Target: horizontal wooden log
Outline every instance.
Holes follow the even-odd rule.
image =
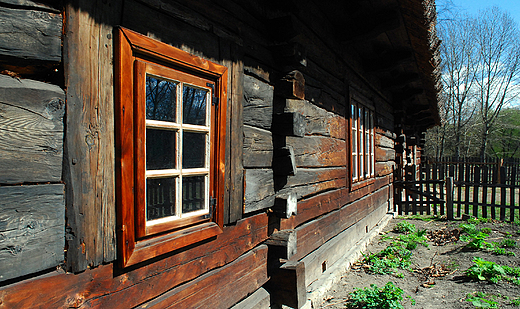
[[[24,0],[0,0],[0,4],[6,4],[12,6],[20,7],[25,8],[37,9],[46,11],[50,11],[56,13],[60,13],[59,6],[59,1],[53,0],[49,1],[45,1],[48,3],[44,3],[44,1],[38,1]]]
[[[245,194],[244,198],[245,206],[244,213],[249,213],[254,211],[271,207],[274,205],[275,198],[274,183],[274,175],[272,170],[268,169],[245,169]]]
[[[61,61],[61,55],[62,15],[54,13],[34,10],[26,10],[14,8],[0,7],[0,56],[7,56],[11,58],[15,58],[31,60],[48,61],[57,63]]]
[[[287,144],[293,147],[295,155],[296,165],[298,167],[323,167],[346,166],[347,157],[346,152],[346,144],[344,140],[320,136],[308,136],[303,138],[289,137],[286,138]]]
[[[267,239],[265,243],[269,246],[280,247],[283,254],[278,258],[288,259],[294,255],[297,251],[297,238],[295,230],[282,230],[274,233]]]
[[[210,272],[193,281],[169,291],[153,300],[145,303],[136,308],[220,308],[225,309],[230,307],[262,286],[268,280],[267,269],[267,246],[262,245],[245,254],[235,261],[223,267]]]
[[[380,134],[379,131],[384,131],[382,130],[376,130],[375,139],[375,145],[381,147],[390,148],[394,148],[395,143],[394,140],[395,138],[393,139],[384,134]]]
[[[345,117],[339,116],[304,100],[291,100],[289,99],[285,101],[285,110],[288,112],[294,112],[302,114],[305,117],[306,123],[305,127],[307,135],[322,135],[341,139],[345,139]]]
[[[267,233],[268,218],[266,214],[260,214],[238,221],[236,225],[224,227],[224,232],[215,240],[194,247],[188,250],[182,250],[148,265],[143,265],[138,268],[130,269],[123,273],[113,268],[113,264],[104,265],[75,275],[70,273],[66,274],[58,271],[50,275],[35,278],[11,285],[2,289],[2,304],[7,308],[30,308],[37,304],[43,308],[82,307],[91,308],[110,308],[117,304],[122,308],[132,308],[164,293],[182,284],[194,279],[211,270],[227,265],[268,238]]]
[[[380,162],[393,161],[395,160],[395,150],[390,148],[384,148],[376,147],[375,154],[375,158],[376,162]]]
[[[350,253],[352,254],[352,248],[370,232],[381,220],[387,212],[387,208],[383,205],[382,205],[356,223],[334,237],[309,254],[301,260],[305,266],[305,272],[306,286],[308,286],[315,281],[320,278],[324,271],[332,267],[339,260],[345,257]]]
[[[65,95],[63,90],[57,86],[41,82],[29,80],[20,80],[4,75],[0,75],[0,171],[0,183],[7,184],[30,182],[56,182],[61,180],[63,155],[63,119],[65,104]]]
[[[302,73],[296,70],[294,70],[285,75],[282,79],[277,82],[275,88],[276,94],[282,97],[289,99],[305,99],[305,79]]]
[[[0,281],[11,279],[58,266],[64,259],[65,233],[65,215],[64,184],[47,184],[45,185],[17,186],[0,187]]]
[[[300,168],[295,176],[288,177],[282,189],[279,191],[277,196],[281,197],[285,197],[289,194],[295,194],[298,200],[303,197],[321,192],[327,190],[340,188],[346,186],[346,168],[340,168]],[[283,184],[283,179],[279,181],[278,185]]]
[[[270,295],[264,288],[260,288],[245,299],[238,303],[229,309],[265,309],[270,308]]]
[[[273,148],[272,133],[269,131],[245,125],[243,128],[244,139],[243,146],[243,165],[245,168],[256,167],[271,167],[273,159]]]
[[[385,187],[361,199],[347,205],[338,210],[329,213],[325,215],[296,228],[297,238],[297,250],[296,254],[292,256],[290,260],[295,261],[299,260],[322,245],[327,241],[349,227],[362,219],[380,207],[388,207],[389,187]]]
[[[252,76],[244,75],[244,84],[243,89],[244,93],[243,110],[243,114],[244,124],[268,130],[271,129],[273,114],[273,95],[274,87]]]
[[[385,176],[391,174],[395,168],[396,166],[395,162],[391,161],[386,161],[388,162],[376,162],[375,165],[375,173],[377,177]]]

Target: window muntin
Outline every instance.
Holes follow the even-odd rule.
[[[353,100],[350,111],[351,113],[351,135],[350,139],[351,147],[351,178],[352,182],[358,182],[375,176],[375,157],[374,134],[374,112],[369,108],[364,106]]]
[[[222,233],[223,223],[225,184],[224,169],[225,165],[226,103],[219,108],[218,102],[227,102],[227,67],[206,60],[124,28],[118,28],[115,58],[116,128],[116,189],[119,259],[122,267],[136,264],[172,251],[210,238]]]

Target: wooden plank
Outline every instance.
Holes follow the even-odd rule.
[[[229,309],[270,309],[270,295],[264,288],[260,288],[245,299],[241,301]]]
[[[387,148],[377,147],[375,149],[375,158],[376,162],[380,162],[393,161],[395,160],[395,150],[391,148]]]
[[[473,207],[473,215],[474,217],[478,217],[478,204],[480,201],[479,191],[480,187],[481,175],[480,170],[481,170],[480,166],[476,165],[475,164],[474,173],[473,200],[472,199]]]
[[[252,76],[244,75],[243,78],[244,83],[243,88],[243,120],[244,124],[257,127],[268,130],[271,129],[273,114],[273,97],[274,87]]]
[[[45,3],[39,1],[23,0],[0,0],[0,3],[23,8],[28,8],[41,10],[46,11],[51,11],[55,13],[60,13],[59,6],[57,5],[57,1],[47,1],[45,2],[50,2],[49,5]],[[54,4],[55,5],[54,7],[50,6]]]
[[[482,207],[482,217],[484,218],[488,218],[488,208],[487,204],[488,188],[487,184],[489,183],[489,169],[487,165],[482,166],[482,182],[483,186],[482,201],[483,206]]]
[[[375,175],[378,177],[386,176],[392,174],[393,171],[396,165],[395,166],[395,162],[391,161],[387,161],[389,162],[375,162]]]
[[[288,306],[290,308],[302,308],[306,302],[305,267],[304,263],[296,261],[289,261],[274,271],[270,275],[270,279],[266,285],[266,288],[269,292],[271,296],[271,300],[275,308]]]
[[[231,105],[228,114],[230,118],[229,133],[226,137],[230,136],[228,147],[230,154],[230,166],[229,170],[230,186],[229,185],[230,192],[225,197],[229,196],[229,217],[228,222],[235,222],[242,218],[244,194],[244,163],[243,145],[245,142],[243,130],[245,130],[243,123],[243,108],[242,104],[243,92],[243,48],[232,44],[231,49],[231,56],[234,60],[231,67],[231,101],[227,104]]]
[[[284,259],[288,259],[292,257],[296,253],[297,249],[297,238],[295,230],[291,229],[289,230],[284,230],[278,231],[274,233],[266,240],[265,244],[271,247],[279,247],[281,254],[277,257]]]
[[[271,207],[274,205],[275,198],[274,183],[274,175],[272,170],[268,169],[246,169],[244,178],[245,184],[245,189],[244,200],[245,204],[244,213],[249,213],[258,210]]]
[[[470,190],[471,184],[470,186],[471,176],[471,168],[470,164],[466,163],[465,182],[465,205],[464,214],[465,214],[469,215],[470,195]]]
[[[305,80],[303,74],[297,70],[293,70],[285,75],[282,79],[279,80],[276,84],[277,95],[281,96],[288,99],[301,99],[301,100],[305,99]]]
[[[65,213],[64,184],[47,184],[45,185],[17,186],[0,187],[0,282],[55,267],[64,261],[65,232]]]
[[[243,166],[247,168],[256,167],[271,167],[273,159],[273,147],[272,132],[262,129],[245,125],[243,128]],[[236,147],[234,144],[232,148]]]
[[[510,222],[514,222],[515,220],[515,211],[516,213],[518,208],[519,209],[520,208],[515,205],[515,196],[516,184],[515,186],[516,178],[516,166],[517,165],[513,166],[511,171],[511,175],[510,200],[509,204],[510,206]]]
[[[56,272],[50,275],[35,278],[17,283],[3,288],[2,304],[7,308],[30,308],[37,304],[43,308],[80,307],[111,308],[115,304],[122,308],[132,308],[200,276],[208,271],[219,268],[235,260],[248,251],[257,246],[267,238],[268,226],[268,216],[264,213],[238,221],[236,225],[226,226],[223,233],[214,240],[195,246],[188,250],[180,250],[171,255],[156,260],[152,263],[129,269],[125,272],[114,268],[113,264],[103,265],[94,269],[90,269],[76,275],[69,273]]]
[[[289,194],[294,194],[299,199],[303,197],[321,192],[327,190],[340,188],[346,186],[346,168],[342,167],[336,168],[299,168],[297,174],[286,179],[279,177],[275,178],[275,188],[281,187],[277,194],[277,195],[283,197]]]
[[[309,167],[323,167],[346,166],[347,162],[347,156],[345,156],[346,142],[343,140],[320,136],[307,136],[303,138],[293,137],[287,136],[286,141],[287,145],[292,146],[294,150],[296,165],[298,168]]]
[[[505,186],[501,186],[500,189],[501,202],[500,207],[500,221],[505,221],[506,213],[506,206],[507,190]],[[506,181],[506,176],[505,167],[501,165],[499,168],[500,172],[499,174],[500,178],[500,184],[504,185]]]
[[[63,155],[63,132],[64,128],[63,119],[65,107],[65,92],[57,86],[41,82],[29,80],[21,80],[4,75],[0,75],[0,171],[0,183],[7,184],[30,182],[57,182],[61,180]]]
[[[263,285],[269,278],[267,274],[267,246],[261,245],[242,256],[235,261],[219,269],[214,270],[186,284],[169,291],[155,299],[140,305],[136,308],[217,308],[227,309],[233,305],[239,300],[252,293]]]
[[[64,180],[67,184],[66,191],[68,235],[67,268],[72,271],[77,272],[85,270],[88,266],[92,267],[115,260],[116,256],[115,237],[115,191],[114,178],[115,164],[113,71],[111,67],[113,59],[113,29],[111,25],[119,23],[121,15],[121,1],[108,2],[101,0],[92,1],[82,0],[73,0],[66,6],[67,26],[63,48],[64,54],[65,83],[67,90],[67,95]]]
[[[0,26],[1,30],[0,35],[0,55],[21,59],[43,61],[57,63],[61,61],[61,45],[62,27],[63,23],[61,14],[36,10],[19,9],[0,6]]]

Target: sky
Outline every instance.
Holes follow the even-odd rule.
[[[520,25],[520,0],[451,0],[452,3],[460,8],[464,12],[471,14],[476,14],[480,10],[485,9],[489,7],[496,6],[505,11],[509,12],[518,25]],[[439,6],[445,5],[448,0],[436,0],[436,4]]]

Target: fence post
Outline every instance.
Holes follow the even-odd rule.
[[[454,189],[453,184],[453,177],[447,177],[446,180],[446,203],[447,219],[449,220],[453,220],[454,218],[454,212],[453,205],[454,207],[453,198]]]

